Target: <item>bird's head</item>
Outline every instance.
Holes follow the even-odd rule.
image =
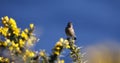
[[[72,27],[72,22],[68,22],[67,27]]]

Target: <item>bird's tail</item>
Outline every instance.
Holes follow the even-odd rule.
[[[75,37],[72,39],[76,40],[78,38]]]
[[[75,37],[67,37],[67,40],[73,39],[74,40],[78,39]]]

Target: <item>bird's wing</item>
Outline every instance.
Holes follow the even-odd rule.
[[[69,33],[68,27],[66,27],[65,30],[66,35],[69,36],[70,36]]]

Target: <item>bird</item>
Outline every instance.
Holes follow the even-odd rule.
[[[68,39],[72,38],[72,39],[76,40],[76,36],[74,30],[72,23],[73,22],[68,22],[66,28],[65,26],[65,31],[67,38]]]

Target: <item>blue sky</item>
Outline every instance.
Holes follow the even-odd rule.
[[[23,28],[28,27],[28,26],[30,23],[34,23],[36,26],[35,34],[40,38],[40,41],[36,44],[35,49],[35,50],[42,49],[46,49],[49,53],[51,50],[51,49],[54,45],[61,37],[66,38],[66,36],[64,30],[68,21],[72,21],[74,26],[75,32],[77,37],[77,41],[76,41],[78,46],[82,46],[85,47],[92,44],[96,43],[102,40],[116,40],[120,41],[120,1],[118,0],[18,0],[1,0],[0,3],[0,17],[6,16],[13,17],[17,22],[19,27]]]

